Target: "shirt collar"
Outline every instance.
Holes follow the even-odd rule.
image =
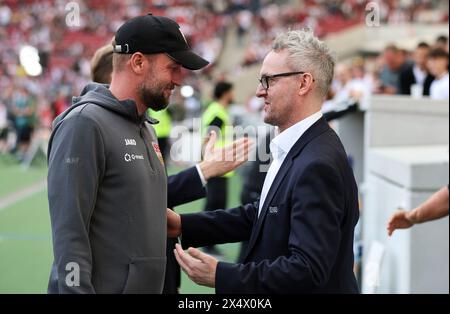
[[[279,134],[271,141],[270,146],[270,150],[274,158],[278,160],[283,159],[289,152],[292,147],[309,128],[323,116],[320,110],[304,119],[293,125]]]
[[[439,81],[443,80],[441,81],[447,80],[449,76],[449,72],[447,71],[446,73],[439,78],[436,78],[436,81]]]

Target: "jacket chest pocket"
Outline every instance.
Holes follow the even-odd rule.
[[[265,214],[266,215],[264,223],[264,226],[272,231],[280,228],[286,229],[289,224],[290,216],[289,211],[284,202],[280,204],[273,204],[269,205]]]

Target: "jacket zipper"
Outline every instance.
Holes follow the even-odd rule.
[[[149,149],[148,144],[146,141],[145,134],[144,136],[143,129],[143,123],[139,124],[139,130],[140,136],[143,140],[144,144],[147,154],[148,161],[150,168],[152,172],[156,172],[156,168],[154,168],[151,159],[151,153]],[[152,144],[151,142],[150,144]]]

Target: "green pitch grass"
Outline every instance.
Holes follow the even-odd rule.
[[[50,221],[48,209],[47,191],[43,190],[27,197],[20,198],[11,205],[0,209],[0,293],[46,293],[49,273],[53,258]],[[5,156],[0,156],[0,205],[1,200],[46,179],[47,169],[41,162],[27,170],[22,169],[12,158]],[[195,285],[183,272],[180,293],[214,293],[213,289]],[[236,175],[231,180],[229,186],[229,206],[238,205],[241,185],[240,177]],[[225,254],[224,261],[235,261],[239,250],[239,244],[225,244],[218,247]],[[204,201],[200,200],[175,208],[180,213],[194,212],[202,210]],[[173,173],[178,170],[171,168],[168,173]]]

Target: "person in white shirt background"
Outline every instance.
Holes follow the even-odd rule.
[[[449,74],[448,70],[449,60],[449,53],[439,48],[430,51],[428,64],[431,74],[435,76],[435,79],[431,85],[430,90],[430,98],[435,99],[444,100],[449,99]]]

